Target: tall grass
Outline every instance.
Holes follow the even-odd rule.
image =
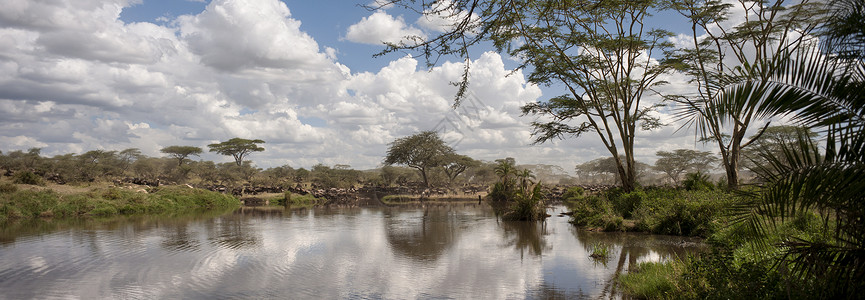
[[[620,275],[618,278],[619,283],[624,292],[632,298],[645,299],[673,299],[680,295],[673,294],[677,291],[676,282],[681,272],[682,263],[678,262],[670,262],[666,263],[658,262],[642,262],[637,265],[632,267],[628,273]]]

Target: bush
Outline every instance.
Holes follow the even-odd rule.
[[[735,200],[733,195],[717,191],[690,191],[658,190],[647,194],[646,198],[633,214],[636,230],[646,231],[658,234],[693,236],[709,236],[718,229],[722,211],[725,207],[729,207]]]
[[[531,221],[542,220],[546,218],[546,212],[543,203],[544,194],[543,193],[540,184],[536,184],[531,190],[527,190],[516,193],[513,204],[511,205],[510,210],[504,217],[505,220],[520,221]]]
[[[581,226],[599,228],[605,231],[620,231],[624,230],[622,217],[616,214],[610,202],[606,197],[600,196],[591,196],[570,204],[573,213],[570,222],[577,226]]]
[[[45,185],[42,177],[31,172],[27,171],[22,172],[16,172],[13,176],[13,183],[18,184],[41,185]]]
[[[683,187],[687,190],[692,191],[713,190],[716,186],[710,180],[709,175],[699,171],[695,173],[690,173],[686,174],[685,178],[682,183]]]
[[[17,191],[18,191],[18,187],[14,184],[7,182],[3,182],[1,183],[0,184],[0,193],[13,193]]]
[[[562,199],[566,200],[567,201],[576,201],[581,199],[585,196],[585,192],[583,188],[578,186],[573,186],[575,187],[571,187],[563,194]]]
[[[504,201],[508,201],[514,198],[516,192],[514,186],[516,185],[511,181],[504,183],[500,182],[496,182],[488,196],[492,201],[498,201],[502,202]]]
[[[646,193],[642,191],[633,191],[633,192],[621,194],[611,200],[614,208],[622,217],[630,219],[635,209],[640,206],[643,201],[643,199],[647,198]]]

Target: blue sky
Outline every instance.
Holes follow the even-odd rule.
[[[141,149],[146,155],[159,156],[161,148],[172,145],[202,146],[235,137],[264,139],[266,151],[249,157],[258,167],[348,164],[361,170],[380,166],[389,141],[424,130],[439,129],[459,152],[485,161],[514,156],[519,164],[555,164],[572,171],[575,164],[609,155],[595,135],[532,146],[530,118],[520,116],[519,107],[530,101],[544,100],[561,93],[555,89],[527,84],[524,71],[507,76],[516,63],[513,59],[486,49],[472,49],[472,98],[478,109],[473,112],[451,109],[455,88],[448,83],[460,79],[462,60],[443,61],[429,70],[424,61],[399,53],[373,58],[382,48],[379,41],[408,33],[435,34],[429,22],[422,22],[416,15],[394,9],[372,12],[358,5],[366,1],[232,0],[193,1],[183,0],[73,0],[34,2],[27,0],[0,0],[0,75],[0,150],[5,152],[39,146],[47,156],[101,149],[106,150]],[[641,132],[637,142],[638,159],[652,164],[655,151],[695,147],[692,131],[676,131],[676,124],[648,132]],[[673,12],[653,18],[660,27],[685,32],[685,23]],[[672,90],[688,88],[684,78],[675,74],[668,77]],[[232,159],[207,153],[200,158],[220,162]],[[663,111],[659,116],[673,124],[671,117]]]

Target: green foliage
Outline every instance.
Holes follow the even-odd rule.
[[[516,192],[515,189],[516,184],[512,181],[507,182],[496,182],[493,186],[488,196],[492,201],[504,202],[514,198]]]
[[[416,169],[421,175],[426,186],[430,186],[428,172],[435,168],[443,166],[450,161],[447,159],[454,154],[454,150],[443,141],[435,131],[424,131],[408,137],[399,138],[390,143],[384,162],[385,165],[404,165]]]
[[[140,193],[125,189],[111,188],[103,190],[94,190],[85,193],[62,196],[52,191],[43,191],[21,190],[9,193],[0,193],[0,222],[9,220],[28,219],[39,217],[64,217],[124,215],[140,213],[156,214],[165,213],[174,213],[192,210],[234,207],[239,205],[239,201],[231,196],[204,190],[181,187],[160,187],[156,192],[149,194]]]
[[[692,36],[697,37],[691,47],[682,47],[674,57],[680,62],[682,71],[699,87],[687,95],[668,97],[683,105],[679,115],[687,125],[695,128],[697,135],[718,146],[728,180],[728,190],[738,189],[741,151],[752,142],[745,135],[760,120],[769,120],[783,112],[773,105],[766,105],[767,100],[775,101],[779,93],[790,89],[790,84],[773,85],[772,71],[761,68],[784,58],[785,51],[801,51],[813,41],[797,37],[807,36],[821,18],[817,15],[823,11],[819,1],[804,1],[796,3],[786,3],[782,1],[758,1],[751,4],[732,4],[720,1],[674,1],[671,6],[692,22]],[[748,22],[726,22],[730,14],[748,14]],[[797,72],[784,72],[788,74],[800,74],[813,80],[823,77]],[[702,35],[698,32],[718,32],[713,34]],[[763,50],[754,52],[755,47]]]
[[[717,191],[687,191],[665,190],[655,190],[648,193],[642,204],[633,213],[636,229],[659,234],[693,236],[708,236],[716,231],[722,224],[724,216],[724,209],[735,204],[737,200],[733,195]]]
[[[595,243],[595,244],[591,246],[591,252],[590,257],[594,259],[605,260],[609,258],[610,254],[610,247],[608,244],[602,243]]]
[[[14,174],[12,179],[14,184],[44,185],[45,184],[42,177],[33,173],[29,171],[19,171]]]
[[[675,282],[678,272],[682,272],[676,268],[681,268],[682,264],[678,262],[670,262],[666,263],[658,262],[641,262],[635,266],[631,266],[629,272],[618,277],[618,281],[624,293],[632,297],[640,299],[671,299],[680,296],[675,293],[677,287]]]
[[[677,261],[659,263],[639,264],[635,271],[619,277],[619,282],[627,295],[639,298],[658,299],[781,299],[846,298],[842,295],[828,293],[816,284],[820,279],[816,277],[804,280],[796,279],[791,271],[796,265],[775,263],[785,255],[780,249],[755,246],[755,244],[744,242],[750,239],[759,239],[764,245],[776,245],[788,240],[805,239],[826,240],[834,229],[825,227],[823,222],[815,213],[804,213],[759,237],[749,235],[748,227],[738,224],[722,227],[709,237],[708,241],[711,246],[711,251]]]
[[[686,174],[685,178],[682,182],[682,186],[687,190],[692,191],[711,190],[715,188],[715,186],[710,180],[709,175],[704,173],[700,171],[694,173],[690,173]]]
[[[508,213],[505,215],[504,219],[509,220],[536,221],[546,219],[546,214],[544,202],[544,195],[541,189],[541,184],[537,184],[532,188],[524,188],[515,193],[513,202]]]
[[[623,225],[623,218],[616,214],[610,201],[604,196],[589,196],[580,201],[568,203],[573,213],[570,222],[575,225],[584,227],[599,228],[605,231],[622,231],[625,229]]]
[[[188,156],[193,155],[198,156],[204,151],[200,147],[188,146],[178,146],[169,146],[161,149],[160,152],[168,154],[178,160],[178,166],[183,164],[183,162]]]
[[[624,218],[630,219],[632,215],[634,210],[641,205],[645,198],[647,198],[646,193],[640,190],[635,191],[615,196],[610,199],[612,203],[614,210]]]
[[[585,192],[583,188],[578,186],[574,186],[567,189],[563,195],[562,198],[566,200],[567,201],[578,201],[582,199],[585,195]]]
[[[243,158],[253,152],[261,152],[266,150],[258,145],[266,142],[259,139],[252,140],[239,138],[233,138],[220,143],[209,144],[210,152],[215,152],[222,155],[232,155],[237,166],[241,166],[243,163]]]
[[[353,170],[343,167],[337,167],[333,168],[320,164],[316,164],[312,169],[310,173],[312,182],[320,188],[351,188],[360,181],[361,175],[361,171]]]

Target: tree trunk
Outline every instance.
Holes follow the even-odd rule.
[[[627,163],[625,167],[617,158],[617,166],[618,176],[622,184],[622,187],[625,193],[632,192],[635,188],[635,183],[634,168],[633,164],[628,164]]]
[[[418,168],[418,169],[422,176],[424,183],[424,184],[426,187],[430,187],[428,180],[428,178],[424,168]]]
[[[729,161],[727,165],[725,165],[727,177],[727,188],[730,190],[737,190],[739,186],[739,160],[740,150],[736,144],[731,148]]]

